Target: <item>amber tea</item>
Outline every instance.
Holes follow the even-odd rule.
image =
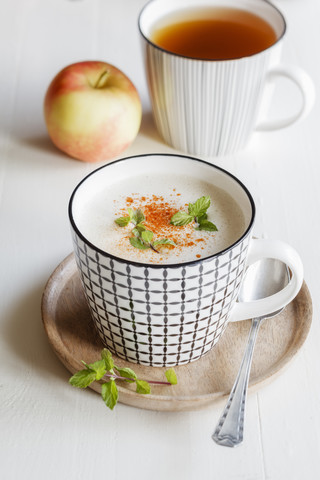
[[[184,19],[179,12],[179,19],[172,16],[163,19],[154,27],[151,39],[158,46],[173,53],[192,58],[214,60],[223,60],[241,58],[255,54],[268,48],[277,41],[277,36],[271,25],[262,18],[245,10],[230,8],[215,7],[210,9],[196,10],[186,13]]]

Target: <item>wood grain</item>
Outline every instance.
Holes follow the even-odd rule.
[[[199,409],[229,394],[242,359],[250,327],[251,320],[229,324],[223,336],[216,346],[204,358],[189,364],[175,367],[178,379],[178,386],[152,386],[152,394],[145,396],[137,394],[133,386],[124,382],[119,382],[119,401],[125,404],[150,410],[181,411]],[[73,254],[70,254],[55,270],[47,283],[42,300],[42,317],[45,330],[53,349],[66,368],[72,373],[82,368],[81,360],[91,363],[99,359],[103,345],[94,328],[78,274]],[[291,360],[303,344],[308,334],[312,319],[312,302],[308,288],[305,283],[295,300],[278,316],[263,323],[260,329],[254,355],[249,385],[249,389],[256,388],[273,379]],[[120,366],[129,366],[135,370],[139,378],[153,380],[165,380],[165,368],[151,367],[133,364],[116,357],[116,364]],[[94,382],[91,387],[99,393],[102,385],[98,382]]]

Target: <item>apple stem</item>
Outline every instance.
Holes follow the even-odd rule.
[[[102,72],[102,73],[99,77],[95,85],[94,84],[94,88],[100,88],[104,86],[105,85],[105,81],[109,75],[109,72],[106,70]]]

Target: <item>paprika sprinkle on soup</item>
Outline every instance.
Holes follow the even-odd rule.
[[[141,196],[138,194],[133,194],[127,197],[125,201],[125,207],[118,211],[116,215],[123,216],[128,215],[128,209],[141,209],[145,218],[142,225],[148,230],[154,233],[153,240],[163,239],[164,238],[172,241],[172,244],[166,244],[165,247],[170,250],[172,255],[176,251],[177,256],[182,249],[193,247],[198,244],[197,251],[205,248],[200,244],[206,244],[206,238],[202,236],[202,232],[196,232],[194,222],[187,225],[177,227],[170,222],[174,214],[182,208],[186,208],[189,204],[180,205],[175,199],[182,194],[176,192],[165,199],[162,195]],[[126,243],[132,235],[129,227],[126,237]],[[194,257],[201,258],[201,254],[197,253]],[[158,249],[154,251],[160,252]]]

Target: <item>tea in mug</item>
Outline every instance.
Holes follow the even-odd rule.
[[[262,18],[248,11],[237,9],[215,7],[208,9],[190,11],[183,16],[179,12],[179,19],[172,16],[162,20],[154,27],[151,39],[156,45],[172,53],[192,58],[207,60],[223,60],[240,58],[250,56],[266,49],[277,41],[277,36],[272,26]]]

